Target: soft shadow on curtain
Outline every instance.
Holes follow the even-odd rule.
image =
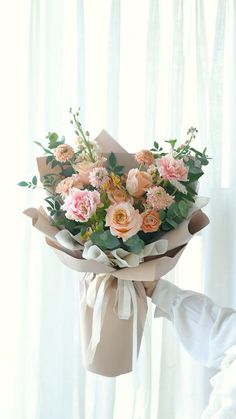
[[[32,140],[44,138],[49,130],[65,133],[67,140],[74,141],[69,122],[69,108],[81,106],[82,121],[94,137],[104,127],[130,151],[143,147],[149,147],[154,139],[163,140],[172,137],[184,137],[191,124],[199,129],[198,147],[207,146],[209,154],[214,158],[201,185],[201,193],[212,198],[206,211],[212,220],[210,226],[190,243],[174,273],[168,274],[167,278],[182,287],[205,292],[220,304],[236,307],[235,264],[235,219],[236,202],[234,190],[235,169],[234,154],[236,83],[235,31],[236,9],[234,0],[189,1],[179,0],[158,1],[84,0],[26,0],[20,3],[14,1],[6,7],[1,28],[6,30],[8,45],[1,80],[4,97],[4,134],[9,143],[8,155],[4,149],[4,173],[10,173],[4,183],[4,203],[8,202],[7,217],[13,224],[5,222],[6,212],[5,203],[2,218],[6,253],[3,258],[5,268],[1,283],[1,325],[3,332],[1,347],[0,411],[2,419],[155,419],[199,419],[209,395],[209,378],[213,373],[196,364],[179,346],[171,326],[167,321],[153,320],[150,307],[151,345],[144,345],[136,375],[129,374],[112,380],[85,372],[82,363],[79,316],[78,276],[61,265],[50,249],[46,248],[42,237],[34,231],[20,213],[25,207],[39,205],[41,193],[19,190],[14,184],[37,171],[33,159],[39,153]],[[0,40],[6,50],[4,34]]]

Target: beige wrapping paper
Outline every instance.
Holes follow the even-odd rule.
[[[25,210],[25,214],[31,218],[33,225],[45,235],[47,244],[53,249],[63,264],[72,269],[78,272],[90,272],[94,274],[110,274],[115,277],[112,281],[112,285],[107,290],[108,304],[105,313],[101,331],[100,341],[97,346],[95,354],[91,362],[88,361],[88,348],[92,332],[93,312],[93,308],[89,307],[84,296],[81,305],[81,318],[83,326],[84,363],[88,370],[101,375],[111,377],[130,372],[133,367],[132,357],[133,351],[133,344],[132,340],[133,332],[133,314],[126,320],[120,319],[114,311],[115,298],[117,287],[117,280],[135,281],[136,285],[139,281],[152,281],[161,277],[174,268],[186,246],[193,236],[206,226],[209,222],[208,217],[200,210],[196,211],[189,219],[180,224],[178,228],[167,233],[163,237],[168,240],[168,249],[165,254],[155,257],[150,257],[144,262],[137,267],[133,268],[117,269],[94,261],[81,259],[81,251],[72,251],[62,247],[55,239],[58,229],[51,226],[50,218],[46,214],[42,208],[40,210],[32,209]],[[138,309],[137,328],[137,354],[138,354],[141,342],[147,309],[146,300],[136,288],[137,305]]]
[[[81,302],[81,314],[83,341],[84,363],[89,371],[105,376],[113,377],[130,372],[133,366],[132,358],[133,342],[133,321],[134,319],[133,312],[128,320],[124,320],[120,319],[114,309],[117,286],[117,279],[111,279],[111,284],[108,288],[108,302],[101,331],[100,341],[97,346],[95,354],[92,363],[89,362],[88,355],[88,348],[92,333],[93,310],[86,302],[85,297]],[[137,329],[137,356],[140,348],[147,311],[147,304],[146,297],[142,295],[138,287],[136,291],[138,316]]]
[[[91,280],[79,281],[83,289],[81,296],[81,315],[83,327],[84,357],[86,368],[95,373],[111,377],[126,373],[132,370],[135,350],[139,352],[147,310],[147,301],[141,281],[153,281],[161,277],[174,268],[186,246],[193,236],[209,223],[208,217],[200,210],[192,214],[190,218],[181,223],[178,228],[167,233],[161,237],[168,240],[168,247],[165,254],[146,258],[138,267],[121,269],[105,265],[96,261],[82,259],[82,250],[70,250],[60,244],[55,237],[60,230],[51,225],[51,220],[43,209],[29,208],[24,213],[31,218],[33,226],[44,234],[47,243],[53,250],[64,265],[78,272],[91,273],[96,275],[107,274],[109,278],[109,284],[104,293],[105,309],[102,314],[102,323],[99,340],[91,362],[91,354],[88,350],[93,336],[93,323],[97,320],[94,314],[95,306],[91,307],[86,298],[88,290],[91,285]],[[126,319],[119,318],[115,310],[117,295],[118,284],[121,280],[127,282],[127,285],[132,286],[136,296],[136,306],[138,313],[135,326],[134,317],[134,307],[131,302],[131,315]],[[105,130],[96,139],[106,157],[112,150],[116,155],[118,164],[124,165],[127,170],[137,166],[133,155],[127,153]],[[46,157],[40,157],[37,161],[41,179],[45,174],[56,173],[55,168],[51,169],[50,164],[46,166]],[[132,336],[135,329],[136,337]]]

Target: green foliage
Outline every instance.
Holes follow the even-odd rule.
[[[45,199],[45,200],[48,206],[47,205],[47,209],[52,217],[59,217],[63,212],[61,209],[61,204],[59,195],[52,195],[46,198]]]
[[[116,237],[111,234],[110,230],[104,230],[106,231],[96,232],[92,233],[92,234],[90,237],[92,243],[96,245],[103,250],[113,250],[118,248],[121,247],[121,241]]]
[[[42,181],[43,187],[55,187],[58,182],[59,179],[60,181],[60,177],[57,176],[59,175],[51,174],[47,174],[42,177]]]
[[[123,243],[123,247],[130,252],[135,254],[139,254],[144,247],[145,245],[144,241],[136,234],[137,235],[135,235],[131,237]]]
[[[28,182],[26,181],[22,181],[18,183],[18,186],[32,188],[30,189],[35,189],[37,186],[38,181],[36,176],[33,176],[32,180]]]
[[[175,146],[177,142],[177,139],[169,139],[171,140],[166,140],[165,142],[170,144],[172,149],[175,150]]]
[[[112,151],[108,157],[107,162],[108,163],[107,168],[109,173],[114,173],[116,175],[121,176],[123,173],[124,166],[121,165],[117,165],[117,160],[115,155]]]

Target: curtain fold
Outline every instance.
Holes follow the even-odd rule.
[[[198,365],[181,348],[171,325],[167,320],[153,319],[151,305],[148,315],[150,339],[143,342],[136,375],[129,374],[116,378],[104,378],[88,372],[83,368],[79,312],[79,275],[62,266],[55,256],[20,213],[26,206],[38,206],[42,197],[41,192],[19,190],[15,183],[31,176],[36,171],[35,156],[41,154],[32,141],[44,139],[50,129],[64,135],[71,144],[74,137],[70,124],[69,108],[81,107],[81,119],[93,138],[104,127],[130,151],[151,146],[154,140],[162,142],[172,136],[185,140],[187,128],[196,125],[199,130],[196,148],[208,147],[208,152],[213,158],[201,183],[200,192],[212,198],[206,210],[211,220],[210,226],[189,244],[176,269],[165,277],[182,287],[206,293],[219,304],[236,308],[235,261],[235,164],[234,160],[236,93],[235,71],[236,55],[236,6],[234,0],[195,0],[141,1],[89,0],[24,0],[21,7],[13,0],[16,9],[15,33],[11,33],[6,19],[5,25],[12,51],[8,66],[16,69],[8,75],[13,88],[4,88],[7,70],[4,74],[3,87],[8,105],[13,107],[12,116],[7,118],[3,138],[9,138],[13,170],[9,176],[11,185],[5,192],[11,205],[10,216],[17,224],[17,233],[9,238],[9,226],[2,225],[10,251],[4,259],[5,271],[2,288],[9,297],[9,305],[3,299],[1,321],[5,343],[0,361],[4,373],[0,379],[0,416],[4,419],[153,419],[199,419],[210,392],[209,378],[214,373]],[[4,171],[9,172],[9,161],[2,162]],[[17,132],[9,134],[9,126],[13,126]],[[2,219],[6,220],[5,205]]]

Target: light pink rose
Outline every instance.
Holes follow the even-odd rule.
[[[75,188],[71,188],[69,193],[65,200],[65,204],[61,208],[66,211],[65,215],[68,219],[73,220],[80,222],[87,222],[90,218],[96,211],[97,207],[100,203],[100,194],[96,191],[82,190]]]
[[[188,177],[188,168],[184,163],[182,159],[176,159],[170,154],[169,154],[156,161],[156,165],[158,169],[159,173],[162,178],[170,181],[174,180],[181,181],[187,181]]]
[[[131,169],[128,174],[128,175],[126,183],[126,187],[130,195],[131,195],[137,198],[141,197],[147,190],[149,188],[152,186],[152,177],[149,173],[142,171],[137,170],[139,169]]]
[[[113,235],[123,239],[125,241],[129,238],[136,234],[140,230],[142,223],[142,217],[138,210],[133,207],[129,202],[125,202],[112,205],[107,209],[106,222],[106,226],[110,226],[110,230]]]

